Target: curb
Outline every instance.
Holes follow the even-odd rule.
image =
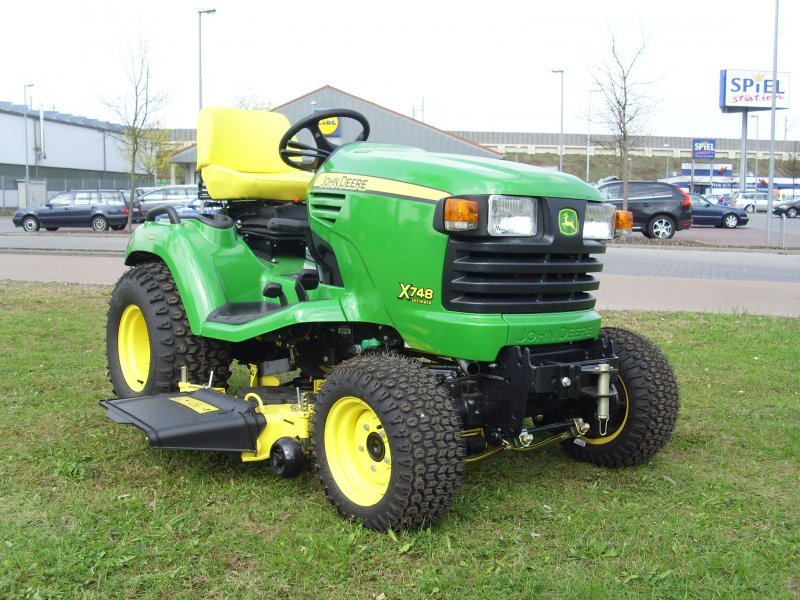
[[[126,251],[120,250],[91,250],[71,249],[73,250],[63,249],[31,248],[0,248],[0,254],[19,254],[24,255],[28,254],[37,255],[46,255],[51,254],[55,255],[76,256],[118,257],[123,257]]]

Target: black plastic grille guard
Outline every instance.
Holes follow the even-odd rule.
[[[602,264],[587,252],[566,254],[543,251],[550,249],[538,244],[505,244],[501,242],[467,241],[451,239],[448,245],[443,290],[443,305],[449,310],[471,313],[540,313],[584,310],[593,308],[596,300],[588,292],[598,289],[600,283],[590,274],[602,271]]]

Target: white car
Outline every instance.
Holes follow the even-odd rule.
[[[729,205],[734,207],[743,209],[751,213],[758,211],[766,212],[768,203],[768,194],[760,192],[734,192],[729,199]],[[777,198],[774,198],[773,202],[777,202]]]

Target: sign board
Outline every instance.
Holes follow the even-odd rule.
[[[776,80],[772,81],[772,71],[755,71],[733,70],[720,70],[720,107],[723,112],[739,112],[755,110],[767,110],[771,109],[773,93],[776,98],[776,109],[789,109],[789,98],[790,76],[788,72],[779,72]]]
[[[321,133],[326,137],[341,137],[341,132],[339,120],[337,117],[329,117],[319,121],[318,125]],[[314,112],[322,112],[322,109],[315,109]]]
[[[715,159],[715,154],[716,140],[712,139],[693,139],[692,146],[692,155],[693,159]]]

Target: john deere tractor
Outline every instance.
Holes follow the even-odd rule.
[[[311,463],[330,501],[341,515],[379,531],[432,525],[446,513],[461,484],[466,464],[505,451],[531,451],[557,443],[576,459],[612,468],[646,462],[668,441],[678,410],[677,386],[670,365],[661,352],[643,337],[624,329],[602,328],[592,293],[606,241],[630,229],[630,216],[603,202],[596,189],[571,176],[500,160],[431,153],[411,147],[367,143],[370,127],[364,115],[350,110],[321,111],[292,125],[279,113],[213,108],[199,113],[198,162],[208,206],[217,203],[218,212],[181,216],[171,207],[154,208],[131,237],[124,262],[131,268],[118,281],[109,304],[107,333],[108,370],[117,399],[101,402],[112,420],[142,428],[153,447],[234,453],[244,461],[268,461],[279,476],[294,476]],[[227,390],[233,360],[250,367],[249,381],[242,389]],[[349,126],[353,142],[336,145],[322,130],[336,120]]]

